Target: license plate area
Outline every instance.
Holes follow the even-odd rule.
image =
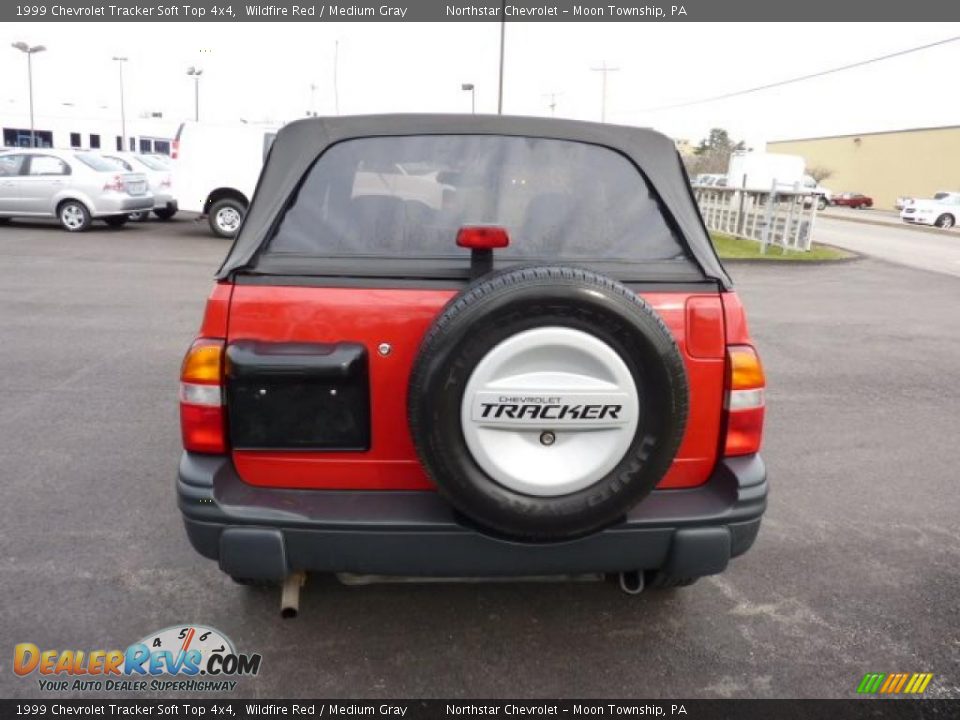
[[[370,449],[370,409],[368,356],[364,346],[357,343],[274,343],[257,341],[235,341],[228,345],[226,355],[226,401],[231,447],[244,450],[365,451]]]

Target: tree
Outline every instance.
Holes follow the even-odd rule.
[[[706,173],[725,173],[728,167],[730,155],[734,152],[745,149],[744,141],[734,143],[725,129],[719,128],[714,128],[709,131],[708,136],[699,142],[693,154],[686,159],[688,172],[691,175]]]
[[[833,170],[824,166],[817,165],[808,169],[808,173],[815,181],[818,185],[833,176],[834,172]]]

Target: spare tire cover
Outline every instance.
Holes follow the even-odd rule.
[[[455,508],[484,529],[514,537],[537,540],[561,539],[583,535],[615,522],[654,489],[670,466],[684,434],[689,397],[683,361],[673,337],[654,310],[626,286],[580,267],[546,266],[508,270],[486,276],[468,286],[447,304],[424,337],[412,370],[408,398],[409,426],[421,461],[443,495]]]

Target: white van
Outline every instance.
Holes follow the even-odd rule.
[[[181,124],[172,146],[174,181],[178,194],[179,209],[206,214],[211,230],[220,237],[233,238],[238,231],[250,202],[265,158],[276,135],[278,127],[248,124],[219,125],[189,121]]]

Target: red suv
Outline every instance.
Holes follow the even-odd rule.
[[[618,574],[626,590],[689,584],[698,577],[720,572],[754,543],[766,503],[767,483],[760,449],[764,409],[764,375],[738,298],[712,247],[672,141],[652,130],[533,118],[454,116],[372,116],[301,120],[283,128],[270,151],[246,220],[217,276],[198,337],[183,362],[180,391],[183,445],[178,484],[179,502],[192,546],[239,581],[281,582],[304,572],[456,577]]]

